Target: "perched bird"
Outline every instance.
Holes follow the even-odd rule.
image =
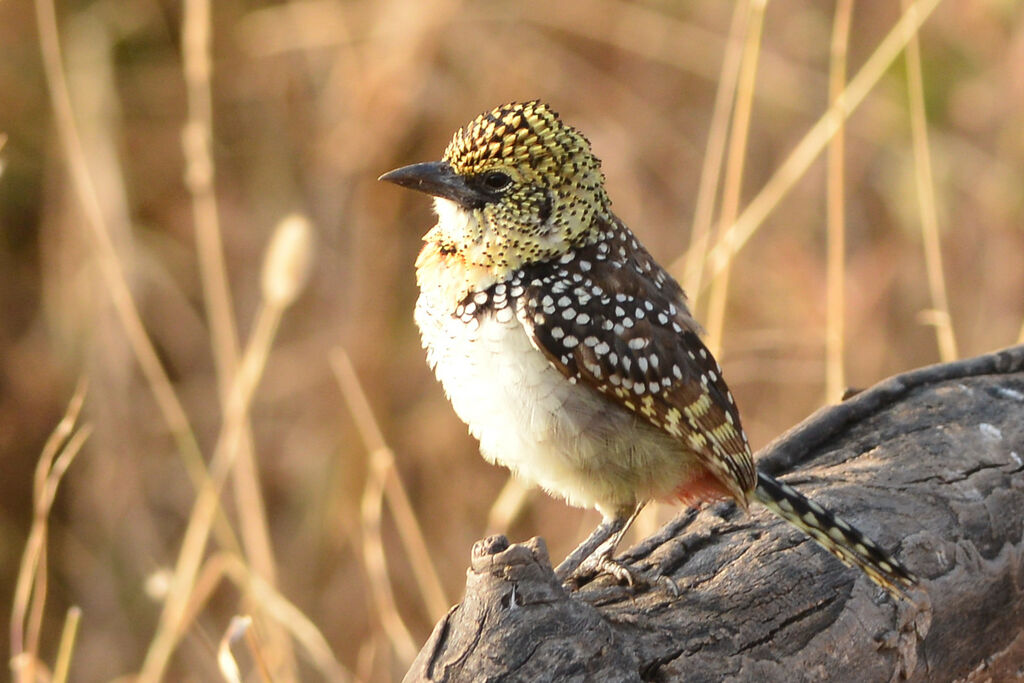
[[[860,531],[782,482],[756,470],[736,405],[720,367],[699,338],[700,328],[686,306],[684,292],[612,212],[600,165],[587,139],[542,102],[510,103],[483,114],[456,133],[440,161],[415,164],[386,173],[379,179],[433,195],[438,222],[426,235],[416,266],[420,294],[414,312],[428,360],[456,412],[479,442],[483,456],[578,507],[596,507],[605,520],[555,571],[564,580],[604,570],[632,583],[634,573],[612,559],[616,544],[648,500],[677,500],[689,505],[730,498],[745,509],[756,501],[806,533],[847,565],[858,567],[894,597],[915,583],[914,575]]]

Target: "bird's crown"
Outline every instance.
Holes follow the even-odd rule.
[[[575,245],[586,242],[595,225],[610,219],[610,202],[605,192],[600,160],[593,155],[590,144],[583,134],[563,122],[547,104],[535,101],[507,104],[482,114],[455,133],[441,160],[470,190],[465,197],[455,197],[461,214],[458,220],[447,219],[441,206],[440,237],[454,240],[456,247],[468,248],[472,260],[495,261],[491,265],[512,267],[556,256]],[[480,245],[487,245],[483,253],[476,249]]]
[[[443,159],[458,173],[465,176],[478,175],[492,169],[505,167],[520,172],[522,181],[539,181],[551,186],[567,183],[576,183],[583,188],[591,188],[602,191],[603,181],[599,160],[593,156],[589,142],[583,134],[561,121],[557,113],[545,103],[535,100],[524,103],[515,102],[501,106],[480,115],[456,133],[446,150]]]

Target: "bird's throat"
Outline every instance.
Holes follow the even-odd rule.
[[[434,241],[426,241],[416,261],[417,283],[422,291],[431,291],[443,302],[447,310],[454,311],[458,304],[472,292],[486,289],[499,280],[492,272],[492,268],[472,263],[464,251],[450,250],[441,243]]]
[[[520,258],[498,263],[493,256],[494,246],[477,217],[465,209],[446,199],[435,198],[435,209],[438,215],[438,223],[423,237],[424,245],[416,261],[417,281],[421,289],[428,288],[452,311],[466,296],[475,291],[481,291],[506,278],[511,271],[520,266]]]

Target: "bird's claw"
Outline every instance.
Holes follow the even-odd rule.
[[[565,581],[566,586],[573,590],[577,589],[600,574],[608,574],[621,584],[625,584],[631,588],[653,587],[659,585],[675,597],[679,596],[679,589],[675,582],[669,577],[652,570],[645,571],[632,568],[618,561],[606,556],[590,556]]]

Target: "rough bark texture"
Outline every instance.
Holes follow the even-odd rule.
[[[1024,595],[1021,578],[1024,501],[1024,345],[974,359],[921,369],[892,378],[836,406],[825,408],[760,452],[758,467],[783,479],[848,519],[902,559],[923,580],[915,601],[894,602],[856,571],[845,567],[796,531],[761,508],[744,515],[732,504],[718,504],[682,517],[624,554],[637,568],[657,567],[680,587],[678,597],[661,586],[640,590],[614,585],[604,576],[570,596],[556,581],[542,540],[513,545],[499,535],[475,544],[464,598],[435,628],[405,680],[653,681],[784,680],[1005,680],[1019,677],[1024,660]]]

